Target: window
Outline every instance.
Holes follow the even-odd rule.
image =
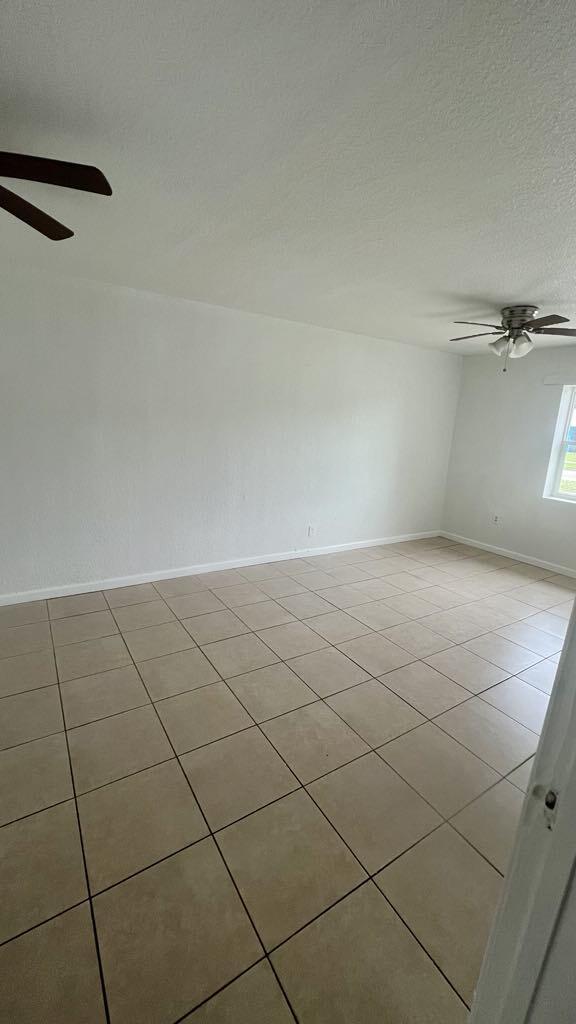
[[[563,387],[558,420],[552,450],[544,495],[546,497],[576,502],[576,385]]]

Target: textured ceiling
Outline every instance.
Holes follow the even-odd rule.
[[[452,319],[485,319],[503,304],[516,301],[540,304],[542,311],[576,315],[576,65],[573,52],[576,12],[573,0],[79,0],[20,0],[4,6],[1,18],[1,148],[94,163],[106,171],[115,192],[110,200],[35,184],[5,183],[76,229],[74,239],[53,244],[4,214],[0,222],[0,244],[4,265],[101,280],[406,342],[447,348]]]

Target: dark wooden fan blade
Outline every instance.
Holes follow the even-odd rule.
[[[568,322],[569,318],[558,315],[550,315],[548,316],[536,318],[527,322],[523,329],[528,330],[532,330],[535,328],[539,328],[556,324]]]
[[[541,329],[537,329],[533,332],[539,335],[552,335],[557,336],[576,337],[576,329],[551,329],[543,328]]]
[[[484,326],[488,326],[498,330],[498,325],[489,324],[482,322],[455,321],[454,323],[461,324],[475,325]]]
[[[477,334],[469,336],[465,336],[454,338],[448,339],[452,342],[463,340],[466,340],[478,337],[487,336],[500,335],[504,334],[502,330],[495,331],[489,332],[484,332]]]
[[[4,187],[0,185],[0,207],[35,229],[52,240],[62,240],[73,236],[74,232],[36,207]]]
[[[92,166],[33,156],[4,152],[0,152],[0,176],[29,180],[105,195],[112,195],[112,190],[106,178],[100,170]]]

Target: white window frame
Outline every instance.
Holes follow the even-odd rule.
[[[560,491],[561,478],[568,444],[568,434],[573,413],[576,406],[576,385],[568,385],[563,387],[559,411],[546,480],[544,492],[544,497],[562,501],[576,503],[576,492],[572,493]]]

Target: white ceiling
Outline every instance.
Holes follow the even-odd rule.
[[[5,181],[77,231],[72,240],[53,244],[2,213],[0,239],[5,265],[101,280],[406,342],[447,348],[452,319],[491,319],[502,304],[519,301],[540,304],[542,311],[576,316],[576,4],[568,0],[116,0],[20,0],[4,7],[0,72],[2,148],[97,164],[107,173],[115,193],[111,199]]]

